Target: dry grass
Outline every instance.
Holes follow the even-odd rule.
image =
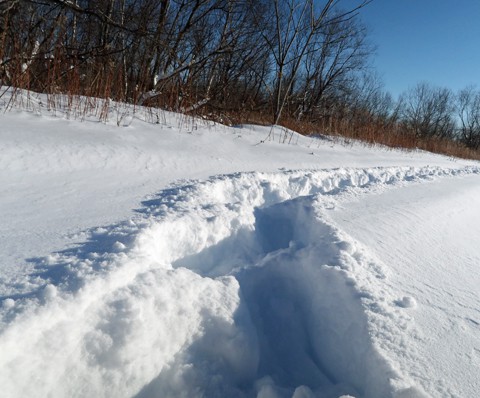
[[[341,120],[330,120],[322,122],[315,122],[307,120],[298,120],[293,118],[285,117],[281,120],[281,125],[289,129],[297,132],[303,135],[310,135],[321,134],[358,140],[368,145],[379,145],[386,146],[391,148],[409,150],[423,150],[448,156],[466,159],[480,160],[480,151],[476,151],[468,148],[460,142],[446,139],[433,138],[427,139],[420,139],[409,133],[398,124],[385,125],[381,123],[375,123],[363,124]],[[238,113],[230,114],[218,121],[231,125],[248,124],[271,125],[271,116],[260,112],[249,112],[244,114]]]
[[[370,124],[357,124],[340,120],[328,123],[327,128],[319,128],[319,124],[307,121],[299,121],[291,119],[286,119],[282,121],[282,125],[303,135],[309,135],[319,133],[353,139],[361,141],[368,145],[382,145],[392,148],[410,150],[423,150],[448,156],[466,159],[476,160],[480,160],[480,151],[476,151],[468,148],[461,142],[448,139],[433,138],[423,139],[418,138],[409,133],[398,124],[385,125],[372,123]]]
[[[426,139],[420,139],[409,133],[400,124],[362,123],[341,119],[323,121],[299,120],[286,116],[281,121],[281,126],[306,136],[320,134],[362,141],[366,145],[380,145],[398,149],[413,150],[423,150],[452,157],[476,160],[480,160],[480,152],[468,148],[460,142],[451,140],[434,138]],[[51,89],[46,94],[48,111],[54,115],[58,113],[62,114],[69,118],[82,120],[94,118],[105,123],[112,114],[116,114],[117,125],[125,125],[127,119],[131,119],[131,108],[137,116],[137,106],[133,104],[125,104],[120,110],[119,103],[112,103],[109,94],[113,76],[109,74],[108,78],[103,84],[91,85],[89,91],[99,93],[101,97],[80,95],[80,79],[72,72],[69,81],[69,86],[66,93]],[[254,124],[267,126],[271,125],[272,117],[268,112],[251,110],[222,112],[214,111],[208,108],[204,108],[186,116],[183,120],[190,121],[191,129],[199,119],[194,116],[228,125]],[[11,96],[5,109],[10,109],[14,107],[36,112],[38,105],[34,96],[28,87],[29,80],[25,79],[21,84],[22,88],[10,89]],[[160,123],[161,109],[154,107],[139,107],[144,110],[140,119],[153,123]],[[282,142],[291,142],[286,135]]]
[[[288,129],[307,136],[319,134],[342,138],[353,139],[360,141],[367,145],[382,145],[393,149],[416,150],[424,150],[430,152],[463,159],[480,160],[480,152],[468,148],[460,142],[446,139],[433,138],[427,139],[420,139],[409,133],[398,123],[385,124],[380,122],[361,123],[338,119],[321,121],[300,120],[288,117],[283,117],[280,124]],[[210,110],[203,109],[203,111],[194,115],[227,125],[255,124],[265,126],[271,125],[272,117],[269,113],[258,111],[246,111],[214,112]],[[288,139],[281,141],[288,143]]]

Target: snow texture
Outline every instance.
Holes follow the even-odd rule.
[[[259,141],[267,131],[250,125],[240,128],[206,127],[191,135],[176,131],[173,114],[160,130],[162,136],[148,124],[139,122],[125,129],[13,112],[2,116],[7,128],[0,133],[3,191],[2,208],[5,224],[1,231],[0,382],[3,397],[296,397],[385,397],[474,396],[479,383],[478,282],[479,247],[469,241],[469,233],[478,232],[480,169],[474,162],[461,162],[422,153],[412,154],[322,142],[299,137],[296,146]],[[158,187],[131,213],[125,207]],[[461,222],[443,225],[439,213]],[[455,373],[455,365],[445,366],[455,356],[462,375]],[[300,165],[300,170],[277,169],[282,165]],[[436,241],[448,230],[449,243]],[[436,344],[449,342],[440,356]],[[311,158],[312,142],[321,160]],[[446,323],[436,333],[436,318]],[[470,210],[466,215],[458,210],[463,203]],[[465,335],[469,338],[464,344],[454,342]],[[462,245],[456,255],[450,252],[455,245]],[[49,189],[61,197],[50,200]],[[228,166],[214,158],[230,159]],[[459,280],[445,284],[446,276]],[[439,267],[440,255],[448,262]],[[97,195],[107,195],[96,204]]]

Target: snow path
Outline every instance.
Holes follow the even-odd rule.
[[[117,127],[116,123],[81,122],[52,116],[45,108],[39,114],[13,111],[0,114],[0,296],[25,293],[33,289],[23,275],[33,272],[35,257],[44,256],[84,239],[82,232],[93,227],[117,223],[131,217],[131,209],[152,192],[169,187],[175,181],[204,180],[214,175],[253,171],[276,172],[281,168],[294,169],[328,169],[340,166],[354,168],[397,166],[420,167],[432,165],[450,168],[476,164],[421,152],[394,151],[384,148],[371,148],[356,144],[347,145],[327,139],[314,139],[295,134],[292,145],[280,144],[277,139],[286,133],[278,128],[251,126],[232,128],[161,111],[161,124],[144,123],[136,118],[128,127]],[[271,131],[275,140],[258,145]]]
[[[439,180],[426,185],[408,185],[394,191],[387,191],[355,201],[347,201],[336,208],[330,215],[341,228],[364,244],[392,270],[388,283],[390,291],[396,292],[399,305],[414,306],[411,312],[415,327],[410,327],[405,331],[415,360],[404,358],[402,353],[395,350],[395,361],[434,397],[474,397],[480,389],[480,247],[479,243],[480,229],[480,178],[476,175],[460,178]],[[432,378],[430,368],[439,369],[437,378]]]
[[[435,179],[457,181],[463,176],[479,174],[479,168],[448,169],[439,167],[381,167],[377,168],[269,173],[239,173],[173,187],[144,202],[135,217],[122,223],[89,231],[86,243],[37,260],[31,284],[42,288],[3,299],[0,350],[0,385],[5,396],[139,396],[256,396],[335,397],[346,393],[360,397],[422,397],[430,385],[402,367],[401,357],[415,358],[419,352],[410,349],[404,335],[412,316],[400,306],[394,277],[369,249],[337,227],[328,216],[338,202],[367,193],[402,192],[403,186],[433,186],[413,183]],[[400,303],[408,307],[409,299]]]

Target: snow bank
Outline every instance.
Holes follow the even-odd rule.
[[[360,397],[419,397],[423,394],[390,360],[384,342],[395,336],[402,315],[393,310],[395,299],[382,283],[388,272],[360,244],[336,228],[322,210],[334,205],[337,197],[386,188],[390,185],[479,172],[477,168],[391,168],[345,169],[304,172],[287,171],[276,173],[239,173],[173,187],[146,201],[131,220],[113,226],[91,230],[85,244],[46,257],[31,280],[32,292],[21,296],[3,297],[0,343],[0,382],[4,396],[176,397],[180,396],[337,397],[344,394]],[[410,300],[401,299],[405,307],[410,306]]]

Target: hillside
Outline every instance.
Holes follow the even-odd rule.
[[[479,237],[480,229],[480,168],[477,163],[418,151],[406,152],[320,137],[304,137],[277,127],[240,126],[229,127],[172,113],[110,109],[108,121],[102,124],[93,118],[80,121],[61,112],[48,112],[39,99],[33,111],[17,108],[0,115],[0,383],[4,397],[159,397],[340,397],[417,397],[474,396],[480,387]]]

